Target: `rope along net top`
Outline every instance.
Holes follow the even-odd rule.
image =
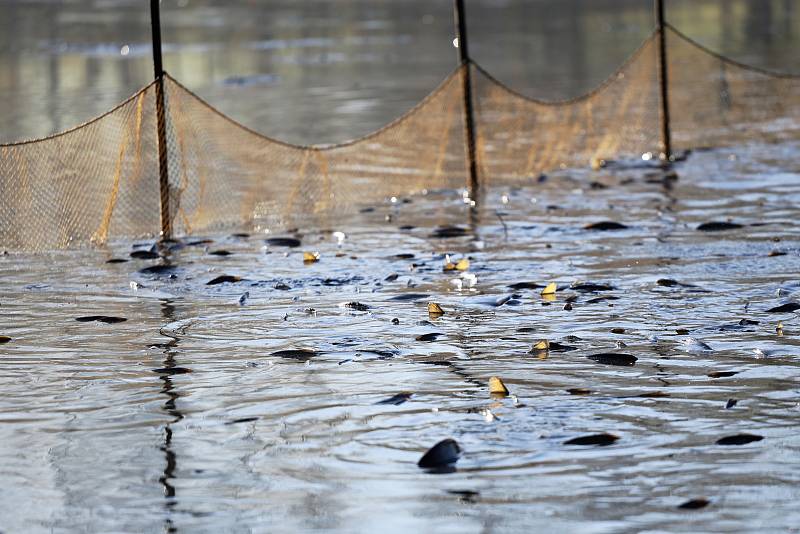
[[[585,167],[601,160],[640,157],[643,153],[660,151],[659,32],[654,32],[606,82],[584,96],[556,103],[524,97],[494,78],[474,62],[457,69],[413,109],[381,129],[359,139],[335,145],[301,146],[266,137],[227,117],[167,75],[165,81],[169,216],[176,234],[205,233],[230,228],[280,229],[303,225],[330,226],[333,221],[368,204],[425,190],[462,188],[468,184],[462,76],[471,68],[476,154],[481,186],[525,183],[548,170]],[[0,246],[6,250],[37,251],[105,243],[110,239],[158,236],[161,225],[155,83],[149,85],[109,112],[78,127],[46,138],[0,145]],[[667,24],[665,37],[672,139],[676,149],[791,139],[800,135],[800,78],[749,67],[714,53]]]

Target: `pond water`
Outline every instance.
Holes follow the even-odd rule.
[[[302,228],[284,234],[191,236],[143,260],[153,242],[117,242],[104,249],[0,256],[0,335],[11,337],[0,348],[0,532],[262,532],[271,530],[493,532],[498,531],[636,532],[792,531],[800,521],[800,431],[800,322],[793,311],[768,311],[797,300],[800,287],[798,143],[699,151],[675,166],[676,177],[646,164],[552,173],[537,185],[493,189],[472,209],[460,191],[434,191],[384,202],[325,228]],[[313,61],[296,34],[316,39],[319,28],[338,28],[333,49],[371,33],[420,51],[430,43],[419,36],[424,3],[357,2],[307,4],[330,10],[331,20],[288,2],[270,4],[281,14],[267,29],[246,21],[244,3],[230,12],[210,4],[164,2],[169,27],[186,38],[168,53],[167,67],[220,105],[265,132],[276,125],[290,140],[329,140],[365,132],[403,110],[449,69],[453,48],[422,57],[419,71],[388,69],[385,58],[403,64],[384,43],[377,59],[347,53],[341,61],[349,70]],[[18,74],[4,79],[3,133],[43,134],[146,82],[147,57],[107,56],[77,19],[96,29],[134,9],[132,2],[16,3],[7,8],[20,21],[45,12],[64,35],[51,50],[38,34],[19,31],[20,42],[44,47],[31,54],[77,85],[68,90],[40,72],[27,95]],[[553,15],[607,16],[606,45],[625,21],[635,30],[612,50],[630,50],[649,30],[648,2],[574,3]],[[246,50],[280,49],[265,56],[306,58],[286,70],[232,61],[230,19],[238,12]],[[462,458],[443,474],[424,471],[416,463],[427,449],[446,437],[458,441]],[[611,52],[604,63],[556,77],[546,92],[565,86],[577,93],[619,63]],[[775,21],[785,3],[769,2],[772,15],[764,24],[774,39],[755,55],[776,62],[794,35]],[[535,78],[514,55],[504,57],[478,28],[476,51],[522,81]],[[476,2],[477,13],[500,13],[504,7],[520,21],[536,2]],[[145,39],[146,17],[107,28],[127,37],[108,46]],[[748,8],[765,2],[732,2],[730,27],[753,28]],[[447,37],[450,3],[425,3],[438,9],[429,22]],[[611,433],[607,446],[567,444],[571,439]],[[488,385],[492,375],[502,379],[512,395],[492,398]],[[443,271],[447,257],[469,260],[468,271]],[[699,2],[703,21],[720,14],[718,2]],[[721,438],[744,435],[761,437],[742,445],[717,444]],[[521,22],[503,39],[522,44],[525,27]],[[270,237],[298,238],[299,248],[267,243]],[[689,21],[688,2],[675,2],[675,16]],[[605,231],[586,228],[608,220],[625,226]],[[636,357],[634,365],[609,365],[619,360],[608,353]],[[731,31],[726,45],[734,50],[745,34]],[[697,229],[708,222],[730,223],[712,232]],[[430,316],[428,302],[440,303],[446,314]],[[559,287],[553,297],[540,295],[550,281]],[[552,343],[549,351],[530,351],[542,339]],[[304,264],[303,252],[319,253],[319,261]],[[65,90],[81,95],[65,105]],[[75,72],[111,74],[90,79]],[[231,281],[208,285],[224,274]],[[679,508],[694,499],[698,509]]]
[[[187,240],[163,253],[173,267],[155,275],[139,271],[166,259],[129,259],[131,250],[148,250],[122,243],[103,250],[1,258],[3,334],[9,336],[0,360],[0,513],[3,531],[259,531],[272,528],[364,531],[375,528],[469,532],[538,528],[588,532],[788,530],[798,522],[800,325],[794,313],[766,311],[795,299],[800,288],[797,167],[787,164],[797,145],[699,152],[679,166],[677,182],[653,168],[554,174],[536,187],[492,191],[494,209],[469,210],[458,191],[435,192],[381,204],[326,231],[297,231],[300,248],[267,245],[264,236],[214,236],[207,242]],[[430,474],[415,465],[427,448],[444,438],[456,438],[464,453],[451,474]],[[565,445],[567,439],[606,432],[620,438],[609,447]],[[633,366],[605,365],[588,357],[609,352],[636,356]],[[716,445],[718,439],[737,434],[762,435],[763,440],[740,446]],[[489,377],[500,376],[515,397],[490,398]],[[576,350],[529,353],[540,339],[570,345]],[[743,227],[711,232],[696,230],[702,222],[731,220]],[[446,256],[470,259],[469,271],[443,271]],[[535,287],[511,288],[513,283],[559,284],[550,301]],[[628,228],[597,232],[583,227],[601,221],[618,221]],[[80,322],[75,318],[98,315],[127,318],[120,323]],[[696,497],[711,501],[703,510],[684,510],[676,506]],[[464,236],[433,237],[442,225],[460,225]],[[377,404],[403,391],[413,394],[402,404]],[[446,313],[436,318],[427,313],[427,302],[438,302]],[[320,253],[317,263],[304,264],[302,251]],[[240,277],[240,281],[207,285],[221,275]],[[300,349],[316,352],[285,357],[276,352]]]

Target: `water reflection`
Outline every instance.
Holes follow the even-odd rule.
[[[164,528],[166,532],[178,532],[170,516],[177,504],[175,487],[172,483],[177,466],[177,456],[172,447],[173,434],[172,425],[182,420],[184,416],[176,404],[181,395],[176,389],[173,383],[171,371],[185,368],[179,368],[175,359],[179,337],[162,329],[160,333],[171,340],[163,345],[164,358],[162,363],[163,367],[159,371],[159,379],[164,383],[161,392],[167,399],[164,403],[162,409],[174,419],[164,426],[164,443],[160,450],[165,454],[165,466],[159,482],[163,487],[163,492],[166,500],[165,505],[167,512]],[[170,300],[162,300],[160,309],[162,317],[167,324],[175,321],[175,307]]]
[[[193,90],[250,127],[296,142],[333,142],[367,133],[406,111],[451,71],[455,63],[452,48],[452,4],[449,0],[398,2],[355,0],[333,4],[321,1],[226,2],[223,7],[201,2],[174,1],[162,2],[166,69]],[[66,3],[9,2],[3,7],[0,32],[0,142],[43,135],[72,126],[105,111],[150,81],[152,73],[147,12],[138,2],[108,2],[99,7],[88,0]],[[472,55],[505,82],[529,95],[546,98],[565,98],[581,94],[603,80],[640,44],[653,27],[652,0],[620,0],[613,2],[588,2],[581,0],[476,0],[467,6]],[[780,70],[800,70],[796,27],[800,14],[789,0],[676,0],[669,2],[668,19],[697,40],[738,59]]]

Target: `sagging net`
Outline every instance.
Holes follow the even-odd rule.
[[[478,65],[462,66],[408,113],[372,134],[350,142],[326,146],[299,146],[267,137],[234,122],[170,77],[165,78],[169,188],[169,213],[176,235],[207,233],[227,228],[278,229],[299,226],[329,227],[342,216],[370,204],[424,190],[463,188],[468,185],[462,76],[471,68],[476,149],[481,187],[525,183],[550,170],[586,167],[603,160],[639,157],[660,152],[661,106],[659,83],[659,32],[655,32],[607,81],[585,96],[561,102],[546,102],[526,97],[505,86]],[[151,84],[107,114],[76,128],[47,138],[0,146],[0,246],[8,250],[44,250],[103,243],[112,238],[156,237],[161,229],[155,84]],[[713,53],[669,26],[666,32],[669,104],[674,149],[794,139],[800,134],[800,78],[754,69]]]
[[[0,245],[8,250],[38,251],[105,242],[112,236],[133,236],[153,234],[159,231],[159,214],[157,169],[157,140],[155,122],[154,87],[152,83],[106,114],[74,129],[39,140],[0,146]]]

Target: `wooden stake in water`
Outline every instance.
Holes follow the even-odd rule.
[[[479,186],[476,156],[476,150],[471,78],[466,21],[466,17],[463,0],[454,0],[454,13],[456,32],[456,39],[459,55],[459,62],[461,66],[461,76],[463,92],[463,105],[465,132],[465,144],[468,168],[468,186],[471,199],[476,200]]]
[[[668,94],[668,68],[666,52],[665,11],[664,0],[654,0],[655,4],[655,15],[658,32],[659,45],[658,56],[659,79],[660,91],[661,117],[661,147],[665,161],[669,162],[672,156],[670,114]]]
[[[168,161],[164,88],[164,75],[162,57],[160,22],[160,0],[150,0],[154,72],[155,77],[158,151],[159,157],[159,167],[161,239],[169,239],[172,235],[172,223],[169,204],[169,186]]]

